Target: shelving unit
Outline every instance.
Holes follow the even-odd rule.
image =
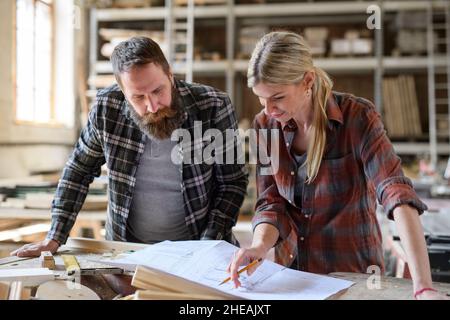
[[[322,67],[334,77],[352,77],[352,75],[365,75],[372,79],[373,89],[369,97],[373,99],[380,112],[383,112],[383,99],[382,82],[385,75],[397,74],[405,72],[422,77],[425,76],[429,78],[427,86],[431,85],[431,70],[449,70],[449,49],[443,56],[435,53],[431,56],[429,49],[426,56],[390,56],[384,45],[389,39],[385,28],[387,21],[400,11],[423,12],[449,12],[448,0],[422,1],[352,1],[280,3],[254,4],[235,4],[235,0],[225,0],[223,5],[196,6],[191,12],[189,7],[173,7],[168,0],[165,7],[122,9],[93,9],[91,17],[91,76],[111,73],[109,62],[98,60],[98,25],[104,23],[143,21],[158,21],[163,22],[166,30],[172,28],[171,23],[175,19],[187,19],[191,16],[196,25],[198,21],[209,19],[216,21],[223,21],[223,31],[222,40],[225,44],[225,50],[220,61],[205,61],[193,60],[191,68],[194,80],[199,77],[211,79],[222,79],[216,81],[223,82],[223,89],[227,91],[236,106],[239,115],[243,114],[244,106],[252,105],[254,101],[244,96],[249,93],[244,81],[248,61],[236,57],[238,32],[240,24],[260,23],[271,20],[277,25],[298,23],[301,28],[307,23],[313,21],[315,26],[329,23],[332,18],[342,24],[354,21],[362,27],[369,15],[366,11],[369,5],[375,4],[381,8],[382,28],[371,32],[374,43],[374,55],[366,57],[319,57],[314,59],[316,65]],[[427,114],[420,115],[428,118],[426,136],[427,141],[408,139],[404,142],[394,141],[395,150],[400,154],[428,153],[435,164],[439,155],[450,155],[449,141],[450,133],[445,136],[436,132],[436,103],[443,102],[432,98],[430,90],[421,87],[419,91],[422,104],[426,104]],[[173,62],[172,66],[176,74],[186,73],[186,64]],[[449,78],[445,87],[442,83],[437,86],[448,88]],[[449,28],[444,23],[440,28]],[[428,34],[429,41],[433,37]],[[97,89],[91,86],[91,90]]]

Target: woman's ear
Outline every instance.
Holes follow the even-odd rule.
[[[315,72],[313,71],[309,71],[305,73],[303,80],[304,84],[306,88],[311,88],[313,86],[316,76]]]

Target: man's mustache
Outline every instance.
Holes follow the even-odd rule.
[[[142,120],[143,124],[147,125],[148,124],[155,124],[167,118],[172,118],[176,116],[177,112],[174,108],[170,106],[170,107],[166,106],[154,113],[148,112],[142,116]]]

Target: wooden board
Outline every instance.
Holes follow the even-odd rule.
[[[134,300],[206,300],[219,299],[208,295],[178,293],[158,291],[148,290],[137,290],[134,296]]]
[[[10,284],[9,282],[0,282],[0,300],[6,300],[8,299]]]
[[[117,241],[97,240],[82,238],[69,238],[64,247],[66,249],[77,249],[94,253],[113,252],[121,252],[134,251],[146,248],[149,245],[143,244]]]
[[[161,271],[140,266],[137,266],[136,271],[131,284],[135,287],[141,289],[149,289],[153,291],[163,291],[174,295],[179,294],[191,295],[195,296],[198,295],[207,296],[211,299],[227,299],[240,300],[240,298],[213,288],[208,287],[186,279]]]
[[[92,290],[86,286],[68,281],[60,281],[56,280],[54,281],[49,281],[40,285],[37,290],[35,295],[37,299],[44,300],[100,300],[100,297]]]
[[[35,259],[31,257],[26,257],[8,256],[10,257],[1,258],[0,261],[0,266],[4,265],[8,265],[13,263],[25,260]]]
[[[29,193],[25,195],[24,207],[30,209],[46,209],[50,210],[52,206],[52,201],[54,198],[54,193]],[[107,195],[87,195],[82,207],[81,211],[91,211],[106,210],[108,203],[108,199]]]
[[[50,280],[53,280],[55,277],[54,273],[50,270],[45,268],[16,268],[14,269],[0,269],[0,281],[21,281],[23,284],[23,286],[36,286]]]

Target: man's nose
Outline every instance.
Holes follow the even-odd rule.
[[[159,109],[158,104],[154,101],[148,97],[146,102],[146,106],[147,112],[156,113]]]

